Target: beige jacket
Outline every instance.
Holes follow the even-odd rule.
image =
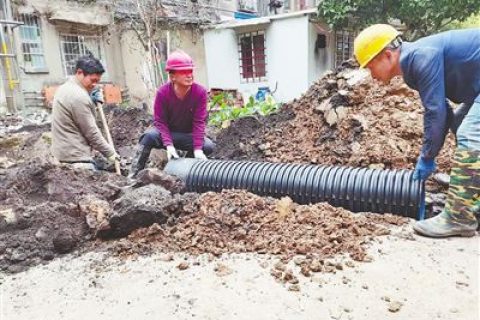
[[[106,141],[96,123],[95,115],[96,113],[96,108],[87,91],[79,81],[74,76],[61,86],[60,86],[55,94],[53,102],[52,121],[52,154],[60,161],[65,162],[88,161],[92,160],[91,149],[99,150],[106,158],[114,154],[114,150]]]

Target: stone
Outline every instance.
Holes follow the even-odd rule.
[[[109,204],[106,200],[99,199],[92,195],[88,195],[80,200],[78,204],[78,207],[81,213],[81,214],[85,216],[86,222],[89,228],[93,230],[95,234],[110,229],[110,227],[108,219],[111,213],[111,209]]]
[[[44,241],[48,236],[48,229],[45,227],[40,227],[35,234],[35,238],[39,241]]]
[[[391,301],[388,306],[388,311],[393,312],[391,313],[395,313],[399,311],[401,311],[400,310],[403,305],[404,304],[398,301]]]
[[[72,251],[76,246],[78,241],[71,231],[69,230],[63,230],[57,234],[52,240],[54,249],[57,253],[64,254]]]

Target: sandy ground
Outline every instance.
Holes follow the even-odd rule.
[[[369,252],[374,259],[372,263],[358,263],[352,268],[347,268],[334,274],[317,274],[312,279],[299,275],[301,292],[289,291],[269,274],[271,266],[276,262],[277,258],[263,255],[230,255],[209,261],[206,256],[190,257],[175,253],[173,261],[165,261],[165,253],[124,261],[108,256],[103,252],[90,253],[80,256],[70,255],[44,266],[39,266],[15,275],[0,275],[0,320],[75,319],[281,319],[452,319],[479,320],[479,278],[480,238],[455,238],[443,240],[432,240],[410,235],[409,226],[394,229],[394,235],[381,237],[371,245]],[[220,263],[233,272],[226,275],[216,274],[215,267]],[[189,268],[181,272],[177,267],[183,261],[189,262]]]

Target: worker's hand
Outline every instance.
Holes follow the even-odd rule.
[[[194,150],[194,156],[196,159],[207,160],[207,158],[202,150]]]
[[[114,152],[112,155],[107,158],[108,162],[113,163],[116,161],[120,161],[121,158],[120,157],[118,154],[119,153]]]
[[[167,154],[168,160],[172,159],[173,158],[178,159],[179,157],[179,156],[174,146],[172,145],[170,145],[166,147]]]
[[[434,172],[436,168],[436,164],[434,159],[425,160],[421,155],[418,159],[413,176],[413,180],[420,180],[418,179],[424,180],[428,179],[429,176]]]
[[[92,100],[95,104],[99,103],[103,104],[104,102],[104,98],[102,90],[100,87],[96,87],[90,92],[90,96]]]

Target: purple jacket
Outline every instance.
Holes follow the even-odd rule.
[[[183,100],[180,100],[175,94],[172,82],[168,82],[159,88],[157,92],[154,104],[154,126],[159,130],[164,146],[173,145],[171,132],[192,133],[193,145],[194,150],[201,150],[203,146],[207,116],[207,92],[205,88],[199,84],[193,83],[192,87]]]

